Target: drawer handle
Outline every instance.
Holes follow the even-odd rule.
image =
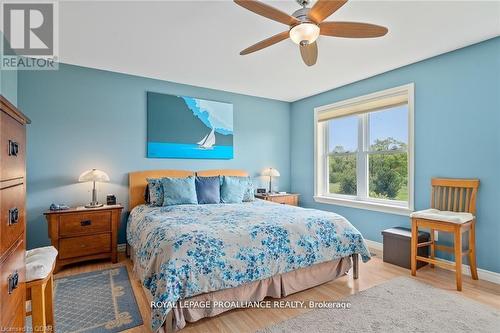
[[[8,294],[12,294],[13,291],[18,287],[19,279],[19,275],[17,271],[15,271],[15,272],[9,275],[8,278]]]
[[[84,220],[80,222],[81,226],[90,226],[91,224],[91,220]]]
[[[10,208],[8,212],[8,225],[13,225],[18,223],[19,219],[19,209],[15,207],[14,208]]]
[[[8,143],[8,155],[11,156],[17,156],[19,152],[19,143],[12,140],[9,140]]]

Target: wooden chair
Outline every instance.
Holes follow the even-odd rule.
[[[476,200],[479,183],[479,179],[451,179],[435,178],[430,181],[432,186],[431,209],[415,212],[410,215],[412,222],[411,257],[411,275],[416,276],[417,261],[423,261],[429,263],[431,267],[435,265],[456,270],[456,287],[458,291],[462,291],[462,256],[468,255],[472,279],[477,280],[478,276],[477,272],[475,246]],[[454,246],[452,247],[435,244],[434,235],[434,230],[446,232],[454,234]],[[445,251],[453,253],[455,258],[454,264],[435,259],[435,250]],[[430,241],[418,244],[418,228],[425,228],[430,229]],[[417,256],[417,248],[430,245],[430,257]],[[462,234],[468,230],[469,242],[469,250],[462,251]]]

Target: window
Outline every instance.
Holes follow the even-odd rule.
[[[407,215],[413,208],[413,83],[404,86],[332,104],[315,109],[315,200],[319,202],[335,204]]]

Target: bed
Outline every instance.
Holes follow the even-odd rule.
[[[344,275],[354,266],[353,278],[357,278],[358,254],[365,263],[371,258],[362,235],[342,216],[332,213],[279,204],[261,200],[236,204],[188,205],[150,207],[144,203],[144,193],[148,178],[193,176],[195,172],[182,170],[157,170],[129,173],[129,207],[131,211],[127,225],[127,249],[134,264],[134,273],[141,282],[148,300],[155,303],[151,310],[151,324],[153,332],[169,332],[181,329],[189,322],[216,315],[247,302],[258,302],[267,297],[280,298],[324,283]],[[197,176],[247,176],[246,172],[239,170],[209,170],[197,172]]]

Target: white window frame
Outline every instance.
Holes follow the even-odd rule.
[[[414,83],[405,85],[346,100],[314,108],[314,200],[317,202],[370,210],[408,216],[414,209]],[[329,181],[328,168],[328,121],[318,122],[319,115],[327,111],[331,113],[334,109],[345,109],[352,105],[358,105],[366,102],[389,97],[397,94],[406,94],[408,106],[408,190],[408,202],[373,198],[368,197],[368,167],[363,168],[357,167],[357,195],[346,195],[329,193],[328,186]],[[357,163],[368,163],[366,158],[370,153],[365,150],[369,146],[368,127],[368,113],[360,115],[366,119],[358,121],[358,138]],[[365,175],[361,170],[367,171]]]

